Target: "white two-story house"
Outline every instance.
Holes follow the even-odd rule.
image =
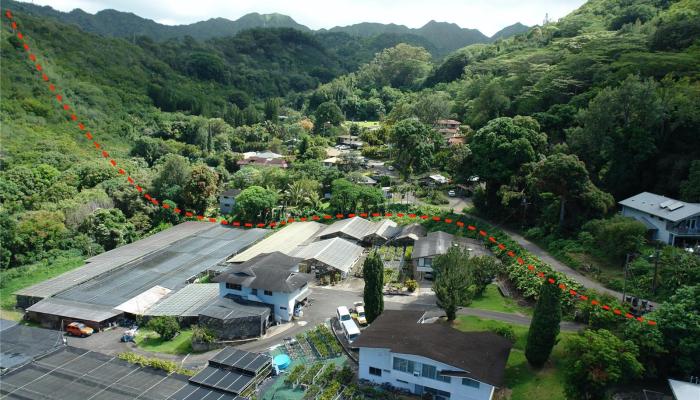
[[[646,225],[650,233],[650,239],[660,241],[672,245],[677,245],[683,242],[696,243],[700,240],[700,203],[687,203],[648,192],[644,192],[619,202],[622,207],[621,215],[636,219]]]
[[[290,321],[293,317],[295,308],[297,304],[306,300],[310,292],[308,283],[313,279],[313,275],[298,272],[300,263],[302,259],[291,257],[279,252],[260,254],[243,263],[231,267],[216,277],[213,281],[219,283],[219,293],[221,297],[227,297],[252,302],[267,304],[272,310],[276,321]]]
[[[420,396],[430,394],[435,400],[489,400],[493,398],[496,389],[503,386],[505,367],[512,345],[510,341],[492,332],[462,332],[440,323],[423,323],[423,312],[386,310],[354,341],[353,346],[359,348],[359,378],[378,384],[388,384],[395,388],[406,390]]]

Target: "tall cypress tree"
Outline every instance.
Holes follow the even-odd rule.
[[[383,294],[384,276],[383,263],[378,253],[374,251],[368,255],[364,262],[363,267],[363,274],[365,282],[363,299],[367,321],[370,323],[383,312],[384,307]]]
[[[560,295],[560,290],[556,284],[549,284],[547,278],[540,288],[539,297],[530,326],[528,336],[525,352],[525,356],[530,364],[535,367],[542,367],[548,359],[551,353],[553,347],[557,341],[557,337],[560,331],[561,312]]]

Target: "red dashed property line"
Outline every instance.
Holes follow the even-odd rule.
[[[72,121],[77,122],[76,126],[81,133],[84,131],[84,135],[92,146],[99,152],[103,158],[107,159],[111,166],[117,169],[118,174],[126,176],[127,182],[143,195],[143,197],[155,206],[167,209],[177,214],[181,214],[182,210],[176,206],[172,208],[169,204],[159,202],[156,198],[145,192],[143,188],[135,182],[133,178],[129,176],[126,170],[118,165],[116,160],[110,156],[110,155],[96,139],[93,134],[88,130],[83,122],[78,122],[78,116],[73,112],[71,107],[57,90],[56,85],[51,82],[49,76],[43,71],[43,67],[37,60],[36,56],[31,49],[25,35],[18,30],[18,25],[13,16],[10,10],[6,10],[5,15],[11,22],[11,27],[16,33],[17,38],[20,40],[23,48],[36,69],[41,75],[42,80],[48,84],[48,88],[51,93],[56,93],[54,99],[68,115]],[[216,218],[206,218],[198,214],[196,218],[200,220],[205,220],[209,222],[218,222]],[[186,217],[192,217],[195,215],[190,212],[185,212]],[[227,221],[222,219],[221,224],[227,224]]]
[[[49,91],[55,93],[55,99],[69,115],[70,119],[77,122],[78,131],[85,131],[84,135],[90,142],[103,158],[107,159],[112,167],[117,168],[119,174],[126,176],[127,182],[137,190],[143,197],[154,205],[191,218],[213,223],[219,222],[224,225],[230,224],[226,219],[209,218],[192,213],[159,201],[144,191],[124,169],[118,166],[116,160],[110,157],[110,155],[86,128],[83,122],[78,122],[78,117],[71,109],[50,79],[38,62],[27,41],[25,36],[18,30],[18,26],[10,10],[5,10],[5,16],[11,21],[11,25],[28,56],[41,76],[42,80],[48,84]],[[362,212],[358,214],[352,213],[345,215],[341,213],[331,215],[291,218],[277,222],[273,221],[268,224],[236,221],[231,222],[232,226],[248,228],[274,228],[297,222],[352,218],[359,216],[363,218],[372,217],[390,218],[394,216],[401,218],[406,217],[413,219],[431,220],[437,222],[441,221],[440,216],[418,215],[414,213],[372,213]],[[465,226],[464,222],[446,218],[442,220],[445,224],[454,224],[459,228],[474,232],[478,231],[478,235],[496,245],[501,251],[505,251],[508,256],[515,259],[518,264],[524,265],[525,261],[512,250],[508,250],[504,244],[498,242],[496,238],[472,225]],[[619,309],[602,304],[598,301],[580,293],[572,289],[568,289],[568,294],[581,301],[589,302],[593,306],[597,306],[616,315],[652,325],[656,325],[656,322],[642,317],[635,318],[631,313],[624,313]],[[543,280],[545,284],[557,284],[556,279],[545,277],[545,272],[539,271],[533,264],[528,264],[526,268]],[[563,282],[557,285],[563,292],[567,292],[567,287]]]

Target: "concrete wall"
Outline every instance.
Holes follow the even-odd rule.
[[[267,317],[265,313],[261,316],[255,316],[227,319],[226,320],[199,315],[199,325],[209,328],[219,340],[231,340],[242,339],[261,336],[265,333],[267,325]]]
[[[360,348],[359,359],[359,378],[368,380],[378,384],[388,383],[397,388],[406,389],[416,394],[416,385],[427,387],[449,392],[451,400],[490,400],[494,387],[485,383],[480,383],[478,388],[462,385],[462,378],[452,377],[450,383],[439,381],[431,378],[419,376],[393,369],[393,357],[398,357],[419,363],[433,365],[439,370],[459,370],[461,369],[420,356],[405,354],[395,354],[388,349]],[[369,367],[381,368],[381,377],[369,373]]]
[[[219,287],[220,291],[220,296],[223,297],[229,294],[235,296],[251,301],[272,305],[274,308],[275,319],[282,321],[291,321],[293,314],[295,305],[297,300],[301,300],[309,294],[308,285],[292,293],[274,292],[271,295],[265,294],[264,290],[258,288],[257,294],[253,294],[253,289],[246,287],[242,287],[240,291],[227,288],[225,283],[221,282]]]

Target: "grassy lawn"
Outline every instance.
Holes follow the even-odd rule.
[[[13,293],[21,289],[54,277],[83,265],[83,257],[69,257],[67,258],[59,258],[52,262],[42,262],[16,268],[10,269],[0,272],[0,308],[2,308],[2,317],[5,318],[17,319],[21,314],[13,310],[16,304],[16,299]]]
[[[152,331],[146,330],[139,330],[136,336],[135,341],[137,346],[145,351],[169,354],[185,354],[192,353],[191,341],[192,331],[188,329],[182,331],[173,339],[169,341],[162,340],[158,334]]]
[[[474,308],[505,313],[518,313],[526,315],[531,315],[533,310],[529,307],[519,306],[515,300],[502,296],[496,284],[489,284],[482,295],[475,298],[469,306],[470,308]]]
[[[564,344],[574,333],[560,333],[560,341],[554,348],[550,360],[542,370],[534,370],[528,364],[524,354],[528,327],[519,325],[513,325],[502,322],[482,319],[472,316],[458,316],[456,328],[465,331],[478,331],[489,330],[499,326],[512,326],[517,338],[509,357],[506,368],[506,386],[512,390],[511,400],[545,399],[550,400],[564,400],[564,368],[563,364],[564,350]]]
[[[347,128],[348,127],[352,124],[356,124],[361,128],[367,128],[380,125],[380,121],[345,121],[344,124]]]

